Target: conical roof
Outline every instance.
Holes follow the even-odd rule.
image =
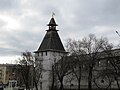
[[[40,46],[39,47],[37,52],[46,51],[50,51],[48,50],[54,51],[65,52],[65,50],[60,38],[57,31],[59,31],[55,29],[57,28],[51,29],[49,28],[46,33],[45,37],[44,37],[42,42]],[[51,27],[52,26],[57,26],[57,24],[55,22],[54,18],[51,18],[50,23],[47,25]]]
[[[53,17],[52,17],[48,25],[49,26],[58,26],[55,21]]]

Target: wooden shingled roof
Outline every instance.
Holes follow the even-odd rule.
[[[47,30],[45,37],[44,37],[42,42],[40,46],[39,47],[37,52],[48,51],[54,51],[65,52],[65,50],[60,38],[57,31],[59,30],[56,30],[56,27],[57,25],[53,17],[52,17],[48,25],[49,27],[48,31],[47,29],[46,32]]]

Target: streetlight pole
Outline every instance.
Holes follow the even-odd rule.
[[[118,31],[115,32],[118,34],[119,38],[120,36],[120,35]]]

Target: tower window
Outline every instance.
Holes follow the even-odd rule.
[[[41,56],[43,56],[43,52],[41,52]]]
[[[39,52],[38,55],[39,57]]]
[[[47,50],[46,52],[46,57],[47,55]]]

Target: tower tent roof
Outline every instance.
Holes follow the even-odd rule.
[[[65,50],[60,38],[57,31],[59,31],[55,29],[57,28],[52,28],[51,30],[51,27],[56,27],[57,25],[55,22],[54,18],[52,17],[49,24],[47,25],[50,27],[47,31],[45,37],[44,37],[42,42],[40,46],[39,47],[37,52],[47,51],[51,50],[49,51],[54,51],[65,52]]]
[[[47,31],[47,32],[38,50],[39,51],[51,50],[58,51],[65,51],[65,50],[61,41],[57,32],[58,31]]]

